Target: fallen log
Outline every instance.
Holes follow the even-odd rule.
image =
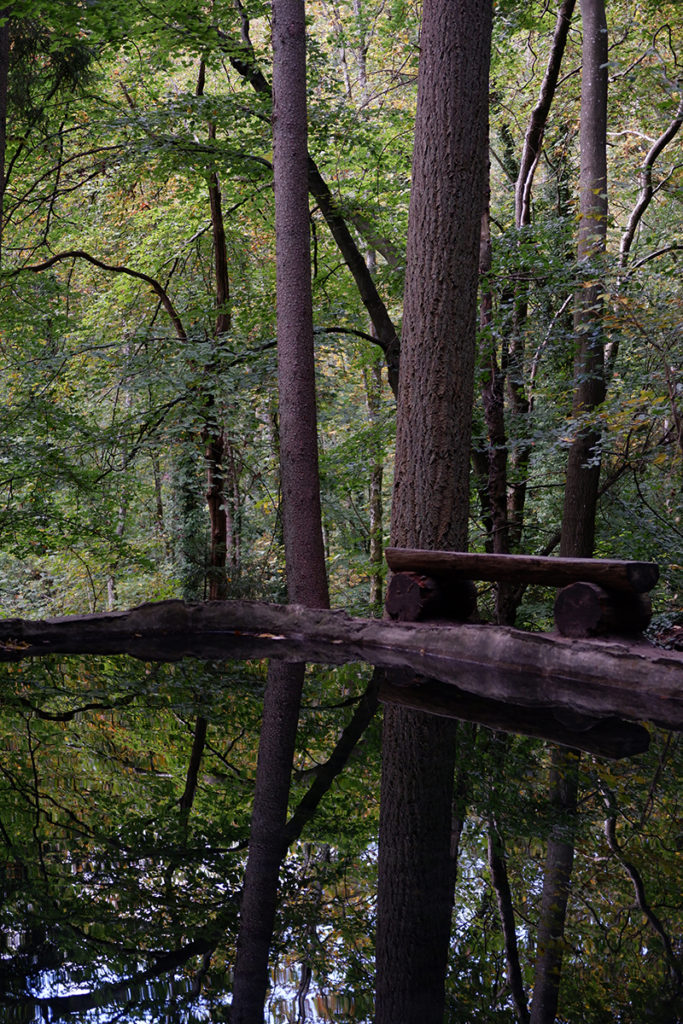
[[[574,582],[591,582],[611,589],[643,594],[653,589],[659,577],[659,567],[654,563],[621,560],[555,557],[388,548],[384,554],[392,572],[415,572],[438,578],[464,579],[538,584],[561,587]]]
[[[259,656],[332,663],[364,661],[381,666],[408,666],[420,675],[452,684],[469,693],[523,707],[558,707],[594,717],[613,716],[639,721],[648,720],[665,728],[683,730],[683,654],[655,648],[644,643],[610,640],[574,640],[555,635],[526,633],[509,627],[465,624],[399,622],[351,618],[344,612],[246,602],[189,603],[168,601],[143,605],[127,611],[41,620],[0,619],[0,659],[10,660],[47,653],[129,653],[146,660],[176,660],[182,657],[231,658],[244,642],[258,645]]]

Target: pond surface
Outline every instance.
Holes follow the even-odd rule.
[[[445,1021],[518,1021],[510,964],[529,1003],[537,980],[537,941],[548,841],[574,846],[558,1021],[676,1021],[680,991],[680,746],[678,734],[633,722],[587,719],[553,708],[539,712],[444,690],[445,684],[359,663],[306,666],[294,747],[284,846],[269,853],[281,862],[265,1007],[265,1021],[372,1021],[376,977],[375,946],[378,906],[378,842],[401,843],[401,823],[380,826],[380,789],[390,794],[391,780],[381,779],[381,721],[386,706],[428,723],[448,717],[456,773],[445,821],[457,874],[445,987]],[[230,1008],[268,668],[265,660],[183,660],[162,664],[129,657],[48,655],[0,665],[2,707],[0,757],[0,1021],[163,1022],[228,1021]],[[544,737],[582,748],[575,811],[550,788],[551,749]],[[429,900],[431,881],[426,872],[411,900]],[[279,765],[267,780],[274,794],[288,772]],[[504,930],[505,911],[512,913],[512,932]],[[261,809],[271,797],[260,792]]]

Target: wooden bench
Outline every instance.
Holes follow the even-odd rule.
[[[649,596],[659,577],[659,568],[655,563],[607,559],[590,559],[388,548],[385,553],[387,562],[393,573],[387,592],[386,609],[391,618],[404,621],[439,619],[450,621],[466,621],[476,610],[476,580],[522,584],[539,584],[560,588],[554,607],[555,624],[562,636],[583,637],[611,633],[630,635],[642,633],[651,620],[652,608]]]

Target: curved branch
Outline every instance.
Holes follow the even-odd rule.
[[[612,813],[605,821],[604,830],[608,846],[629,876],[633,884],[637,905],[646,918],[652,929],[659,937],[662,942],[671,971],[680,987],[683,982],[681,968],[673,948],[671,941],[658,917],[651,907],[647,899],[643,879],[635,865],[627,859],[616,837],[616,814]],[[605,794],[609,808],[614,804],[613,795],[606,790]]]
[[[558,12],[547,68],[542,82],[538,101],[532,113],[526,133],[515,190],[515,216],[517,228],[530,222],[530,200],[533,178],[541,151],[541,146],[551,104],[557,88],[559,74],[576,0],[563,0]]]
[[[674,138],[683,124],[683,98],[682,98],[675,116],[666,129],[652,145],[646,157],[640,172],[640,191],[638,199],[632,211],[627,225],[622,237],[620,245],[619,263],[622,268],[626,265],[633,240],[637,228],[654,194],[652,182],[652,168],[658,157],[664,149]]]
[[[377,339],[370,334],[360,330],[349,327],[341,327],[316,327],[313,333],[320,334],[338,334],[349,335],[363,339],[377,345]]]
[[[141,280],[149,285],[156,294],[173,323],[178,339],[183,342],[187,342],[187,335],[179,315],[166,291],[158,281],[145,273],[133,270],[125,266],[108,264],[83,250],[70,250],[56,254],[44,262],[26,266],[2,275],[6,278],[14,277],[26,271],[41,272],[50,268],[56,264],[67,259],[82,259],[101,269],[111,273],[123,274]]]

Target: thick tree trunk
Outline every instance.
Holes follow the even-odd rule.
[[[491,8],[489,3],[428,0],[423,7],[412,187],[410,204],[392,520],[392,544],[400,546],[462,549],[466,546],[469,502],[469,458],[476,328],[479,235],[484,198]],[[450,848],[456,725],[403,708],[392,707],[385,710],[381,793],[376,968],[376,1024],[442,1023],[445,999],[444,986],[451,918],[454,872]]]
[[[453,893],[453,865],[451,855],[451,816],[456,735],[456,722],[394,705],[385,707],[381,786],[377,934],[376,1023],[443,1024],[444,982],[447,963]]]
[[[469,455],[476,328],[477,265],[485,180],[489,28],[490,9],[487,3],[448,4],[431,0],[424,7],[408,240],[392,523],[395,546],[465,549],[469,497]]]

